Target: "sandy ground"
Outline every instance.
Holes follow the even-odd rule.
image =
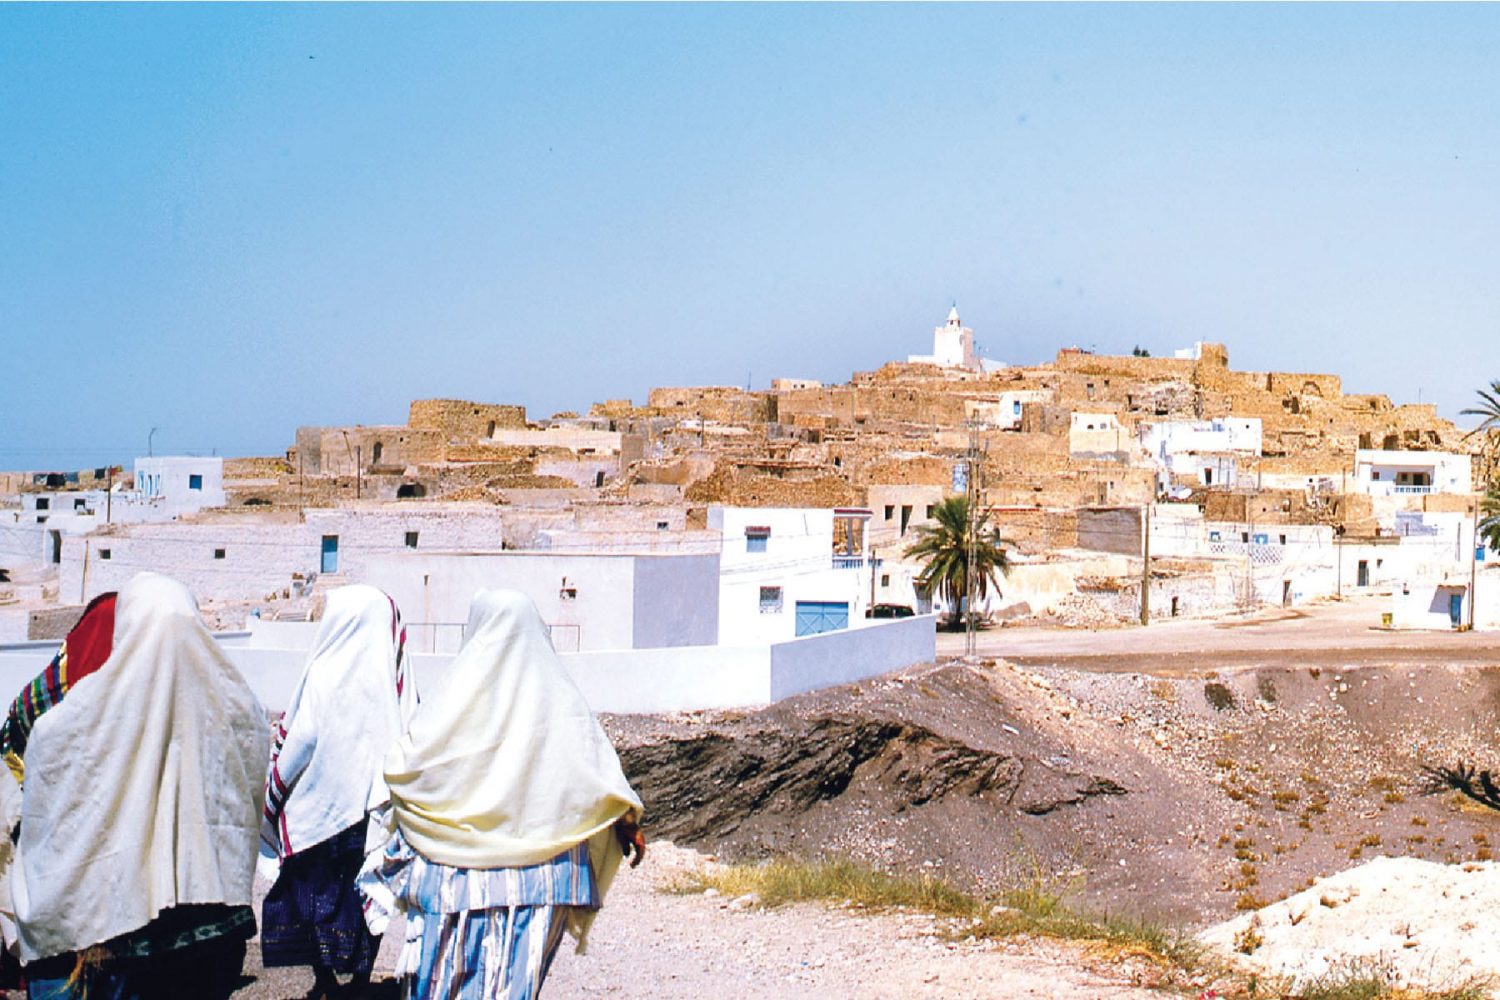
[[[641,870],[623,870],[594,928],[588,955],[578,956],[565,944],[544,991],[549,999],[616,996],[673,1000],[776,997],[791,1000],[934,998],[1096,1000],[1160,1000],[1162,995],[1098,970],[1076,949],[1040,942],[996,944],[946,942],[935,933],[931,920],[914,914],[862,915],[811,904],[768,911],[743,908],[720,897],[664,895],[659,888],[699,858],[694,852],[658,844]],[[253,948],[246,972],[256,979],[235,995],[246,1000],[298,997],[312,982],[303,970],[261,970]],[[392,968],[399,932],[386,936],[380,969]]]

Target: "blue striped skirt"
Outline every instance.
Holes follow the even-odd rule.
[[[418,947],[417,971],[404,979],[404,997],[425,1000],[536,1000],[564,935],[569,907],[558,905],[513,905],[443,914],[421,914],[420,940],[408,943]]]

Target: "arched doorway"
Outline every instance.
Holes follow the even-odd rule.
[[[424,486],[419,483],[405,483],[398,487],[396,495],[398,499],[408,499],[425,497],[427,492]]]

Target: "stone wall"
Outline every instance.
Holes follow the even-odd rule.
[[[445,440],[477,440],[487,438],[500,428],[523,429],[527,427],[525,407],[513,405],[476,403],[470,401],[446,399],[415,400],[410,404],[408,426],[414,429],[434,430]]]

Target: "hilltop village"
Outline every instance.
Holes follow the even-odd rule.
[[[943,498],[972,487],[1007,548],[1012,568],[978,609],[990,627],[1023,620],[1101,627],[1169,617],[1217,616],[1268,604],[1289,606],[1350,593],[1389,592],[1388,626],[1413,628],[1500,627],[1500,589],[1473,556],[1480,446],[1431,407],[1344,393],[1338,375],[1234,370],[1226,346],[1202,342],[1168,357],[1106,356],[1068,347],[1040,367],[1001,366],[979,359],[956,306],[934,332],[932,351],[834,385],[783,377],[763,391],[723,386],[654,388],[643,404],[617,399],[539,420],[515,404],[417,399],[402,426],[299,427],[283,455],[253,458],[141,457],[130,470],[31,471],[0,476],[0,641],[52,638],[85,601],[149,567],[188,582],[211,619],[226,628],[315,616],[319,594],[343,582],[374,582],[398,597],[421,644],[437,653],[453,646],[475,581],[503,582],[532,594],[564,652],[743,645],[860,627],[886,616],[952,615],[957,609],[922,585],[921,565],[906,553]]]

